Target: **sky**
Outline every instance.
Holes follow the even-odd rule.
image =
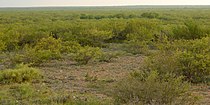
[[[127,5],[210,5],[210,0],[0,0],[0,7],[30,7],[47,6],[110,6]]]

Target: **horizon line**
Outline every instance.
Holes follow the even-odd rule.
[[[169,4],[161,4],[163,5],[157,4],[146,4],[134,5],[130,4],[132,5],[45,5],[31,6],[0,6],[0,8],[35,8],[50,7],[117,7],[132,6],[210,6],[209,4],[207,5],[202,5],[204,4],[198,5],[193,5],[185,4],[181,5]]]

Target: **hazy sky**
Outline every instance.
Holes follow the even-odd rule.
[[[18,7],[25,6],[23,7],[34,6],[99,6],[122,5],[210,5],[210,0],[0,0],[0,7]]]

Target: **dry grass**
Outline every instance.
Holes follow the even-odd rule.
[[[46,78],[45,83],[51,87],[56,90],[65,89],[63,90],[68,90],[69,92],[84,93],[89,93],[94,94],[99,97],[104,98],[108,96],[105,93],[105,91],[110,91],[112,85],[119,80],[123,78],[129,74],[132,70],[138,69],[141,65],[144,57],[140,56],[125,56],[123,57],[119,57],[108,63],[103,62],[101,63],[91,63],[87,65],[83,65],[79,66],[73,64],[75,63],[67,60],[65,61],[53,61],[49,63],[42,65],[41,69],[42,69],[44,73]],[[87,81],[87,74],[89,77],[93,77],[97,79],[96,81]]]
[[[63,89],[63,90],[77,94],[89,94],[95,96],[99,99],[101,100],[106,99],[111,99],[110,95],[109,97],[109,93],[111,90],[113,85],[121,79],[128,75],[132,70],[135,70],[141,67],[144,59],[144,56],[122,56],[115,59],[108,63],[104,62],[98,63],[90,63],[86,65],[75,65],[75,63],[69,60],[59,61],[51,61],[53,62],[43,64],[42,67],[40,67],[43,71],[46,77],[44,82],[50,87],[56,91],[59,90]],[[200,95],[203,97],[202,104],[203,105],[209,105],[210,103],[210,87],[205,85],[201,85],[197,86],[192,86],[194,87],[193,92]],[[97,79],[95,81],[87,80],[87,74],[89,78],[93,78]]]

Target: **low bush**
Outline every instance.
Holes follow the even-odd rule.
[[[82,47],[74,54],[73,55],[73,59],[79,63],[77,64],[87,64],[90,60],[94,60],[98,58],[102,55],[102,52],[100,48],[96,48],[87,46],[83,47]]]
[[[37,85],[36,85],[29,83],[22,83],[20,84],[15,84],[7,85],[3,85],[0,90],[0,99],[2,104],[9,105],[19,104],[24,105],[28,105],[47,104],[51,104],[52,97],[55,93],[48,88],[44,85],[43,84]],[[1,89],[4,88],[6,89]]]
[[[132,76],[125,79],[120,82],[119,83],[116,87],[113,94],[116,103],[121,104],[144,105],[144,104],[153,105],[175,105],[173,104],[182,105],[192,105],[196,103],[197,99],[196,98],[198,97],[193,96],[190,91],[189,88],[190,85],[187,83],[182,81],[183,77],[177,77],[171,74],[168,74],[160,77],[157,71],[152,71],[150,72],[138,72],[132,73]]]
[[[66,54],[72,53],[76,53],[81,47],[81,46],[78,42],[72,41],[64,41],[66,42],[62,42],[62,48],[61,53],[65,53],[63,54],[67,53]]]
[[[5,44],[1,39],[0,42],[0,54],[5,48]]]
[[[110,62],[113,58],[117,58],[118,57],[120,53],[114,52],[103,52],[99,58],[98,57],[99,62]]]
[[[154,12],[145,12],[147,13],[142,13],[141,16],[147,18],[158,18],[159,16],[159,14]]]
[[[140,20],[136,21],[138,20],[130,20],[126,25],[125,30],[124,28],[123,34],[125,34],[126,38],[128,41],[133,40],[144,41],[148,41],[152,39],[153,39],[153,35],[155,34],[158,28],[159,28],[157,24],[159,22],[156,20],[144,20],[138,21]]]
[[[146,55],[149,54],[149,48],[146,41],[130,41],[126,43],[123,48],[126,52],[134,54],[142,54]]]
[[[49,38],[44,38],[42,39],[34,46],[25,45],[25,46],[22,51],[20,51],[17,53],[16,53],[14,57],[11,57],[11,61],[15,64],[21,63],[28,64],[38,65],[42,63],[53,59],[57,59],[61,58],[61,51],[62,49],[61,40],[52,38],[53,37],[47,37]]]
[[[207,37],[205,38],[193,40],[182,40],[176,41],[166,45],[166,44],[162,47],[160,52],[151,57],[149,61],[146,63],[148,63],[146,68],[147,70],[151,70],[155,69],[159,71],[159,73],[164,74],[171,72],[176,74],[179,76],[181,75],[185,77],[186,80],[194,83],[203,82],[209,82],[207,81],[210,74],[210,41],[209,37]]]
[[[174,27],[173,31],[174,35],[173,34],[174,39],[188,39],[186,40],[193,39],[199,39],[206,36],[205,30],[197,23],[193,21],[188,21],[183,24],[185,25],[182,25]]]
[[[87,95],[81,94],[83,95],[71,93],[62,90],[58,90],[58,91],[53,90],[46,85],[42,84],[37,85],[37,84],[26,83],[22,83],[20,84],[4,85],[0,87],[0,100],[1,104],[6,105],[49,105],[110,105],[110,101],[109,100],[105,100],[101,101],[102,100],[97,98],[99,97]]]
[[[32,82],[32,81],[40,79],[42,77],[40,71],[37,69],[29,67],[25,65],[21,65],[17,66],[17,67],[13,69],[1,70],[0,73],[0,83],[17,83],[28,82]]]
[[[36,91],[34,87],[33,88],[32,84],[26,83],[22,83],[22,84],[15,86],[11,87],[14,89],[10,90],[10,92],[15,98],[20,100],[29,99],[36,95],[35,91],[36,93]]]
[[[62,48],[61,44],[61,40],[60,39],[56,39],[52,37],[47,37],[49,38],[42,38],[34,47],[34,49],[39,50],[49,50],[56,53],[60,52],[61,48]]]
[[[185,79],[188,80],[194,83],[203,82],[208,82],[208,80],[210,73],[210,54],[198,54],[191,52],[183,51],[185,52],[178,52],[178,60],[180,64],[179,67],[180,65],[180,70],[179,70],[182,74],[183,75],[187,78]]]

